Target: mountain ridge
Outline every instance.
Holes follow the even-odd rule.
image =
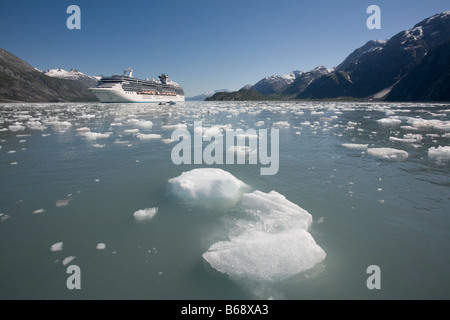
[[[419,65],[420,65],[430,51],[434,50],[443,43],[450,40],[450,11],[445,11],[424,19],[410,29],[399,32],[389,39],[385,40],[370,40],[360,47],[356,49],[337,66],[331,70],[325,68],[320,74],[313,74],[313,70],[299,73],[292,82],[284,86],[283,90],[276,89],[279,84],[274,81],[283,76],[275,76],[267,77],[256,83],[260,86],[245,87],[248,89],[257,91],[269,99],[276,97],[280,99],[332,99],[353,98],[370,100],[375,99],[381,100],[387,97],[391,91]],[[435,97],[431,93],[425,96],[432,101],[443,99],[444,95],[437,94],[440,90],[433,90]],[[446,75],[442,75],[436,85],[445,86]],[[408,93],[403,90],[404,98],[396,94],[396,98],[400,101],[408,99]],[[431,64],[426,64],[420,70],[427,73],[426,67],[431,68]],[[443,70],[433,69],[440,74]],[[408,81],[418,80],[417,76]],[[221,99],[226,99],[226,96],[221,96]],[[231,93],[230,97],[237,98]],[[415,87],[409,84],[408,88]],[[269,83],[271,79],[275,84]],[[304,76],[309,73],[308,77]]]
[[[50,77],[41,72],[10,52],[0,48],[0,101],[7,102],[50,102],[83,101],[98,101],[94,95],[90,92],[83,83],[75,80],[68,80]]]

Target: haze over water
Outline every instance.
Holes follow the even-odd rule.
[[[450,229],[450,104],[424,104],[316,102],[187,102],[175,105],[70,103],[44,104],[0,104],[0,299],[380,299],[449,299]],[[177,142],[169,140],[173,131],[181,127],[193,132],[194,121],[203,121],[203,128],[227,129],[279,129],[279,169],[276,175],[260,175],[262,164],[174,165],[170,154]],[[199,168],[219,168],[228,173],[213,175],[213,183],[202,185],[212,197],[187,198],[168,181]],[[305,211],[311,215],[312,221],[302,236],[315,242],[299,249],[289,241],[308,216]],[[81,290],[69,290],[66,285],[68,265],[78,265],[81,271]],[[381,290],[368,290],[366,268],[372,265],[380,266]],[[237,186],[218,203],[214,199],[217,185]],[[204,254],[230,240],[239,244],[230,252],[220,249],[214,257]],[[198,192],[200,176],[188,176],[191,192]],[[250,256],[255,268],[249,268],[242,257]],[[300,263],[312,268],[293,274]],[[281,262],[269,271],[266,262],[271,260]],[[247,194],[262,194],[263,200],[253,200]],[[315,251],[315,259],[302,255]],[[263,199],[273,190],[270,202]],[[229,261],[235,261],[236,269],[230,268]]]

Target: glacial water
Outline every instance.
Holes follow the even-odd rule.
[[[342,102],[187,102],[171,106],[131,104],[69,103],[39,104],[0,104],[0,299],[403,299],[450,299],[450,104],[348,103]],[[193,134],[195,120],[216,133],[225,133],[225,129],[279,129],[279,171],[274,175],[260,175],[261,164],[174,164],[170,154],[178,142],[170,140],[173,130],[185,129]],[[72,264],[79,267],[81,289],[68,290],[68,269]],[[380,289],[369,289],[367,268],[373,265],[379,266]],[[211,143],[204,140],[203,149]]]

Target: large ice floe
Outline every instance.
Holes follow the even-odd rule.
[[[252,219],[238,221],[234,230],[230,231],[229,240],[216,242],[203,254],[203,258],[215,269],[230,276],[249,278],[254,280],[279,281],[309,269],[319,262],[323,261],[326,255],[323,249],[317,245],[310,233],[307,231],[312,221],[312,216],[306,211],[288,200],[282,195],[274,191],[266,193],[257,190],[252,193],[244,194],[242,198],[242,205],[246,212]]]
[[[322,248],[316,244],[308,229],[313,221],[310,213],[288,200],[282,195],[275,191],[265,193],[258,190],[251,193],[242,193],[242,189],[249,186],[222,169],[202,168],[182,173],[179,177],[168,180],[173,192],[178,196],[184,199],[190,199],[201,204],[208,201],[227,198],[235,203],[235,208],[242,211],[243,216],[233,221],[228,238],[215,243],[203,254],[203,258],[207,261],[212,268],[233,278],[243,278],[260,281],[280,281],[309,269],[325,259],[326,254]]]

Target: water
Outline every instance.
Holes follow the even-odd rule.
[[[408,104],[317,102],[188,102],[172,106],[129,104],[0,104],[0,299],[374,299],[449,299],[450,229],[450,160],[445,148],[438,157],[428,154],[429,148],[450,145],[450,104]],[[193,169],[210,167],[223,169],[248,186],[247,194],[256,190],[267,193],[273,190],[311,214],[312,222],[307,231],[327,256],[310,269],[279,279],[256,279],[250,270],[238,277],[216,271],[202,256],[218,241],[227,241],[244,222],[246,230],[253,226],[242,204],[217,205],[207,199],[186,202],[171,191],[169,180]],[[194,121],[203,120],[203,126],[227,125],[234,129],[280,128],[279,172],[275,175],[260,175],[261,164],[231,165],[174,165],[171,160],[171,150],[177,144],[169,141],[173,130],[165,125],[185,124],[192,133]],[[386,159],[371,155],[367,148],[357,149],[341,146],[347,143],[368,145],[368,149],[384,147],[407,151],[408,158]],[[261,261],[280,252],[295,255],[288,243],[276,240],[270,250],[248,253]],[[81,290],[69,290],[66,285],[68,265],[80,266]],[[366,271],[372,264],[380,267],[381,290],[369,290],[365,284],[369,276]],[[133,213],[145,208],[158,208],[153,218],[138,222]],[[403,139],[405,134],[415,134],[415,142],[394,141],[391,137]],[[162,135],[141,140],[133,130],[138,128],[140,133]],[[62,241],[62,250],[51,252],[51,245]],[[75,257],[70,263],[63,265],[64,258]],[[104,250],[97,249],[97,244],[105,244]],[[376,121],[388,117],[387,123]]]

